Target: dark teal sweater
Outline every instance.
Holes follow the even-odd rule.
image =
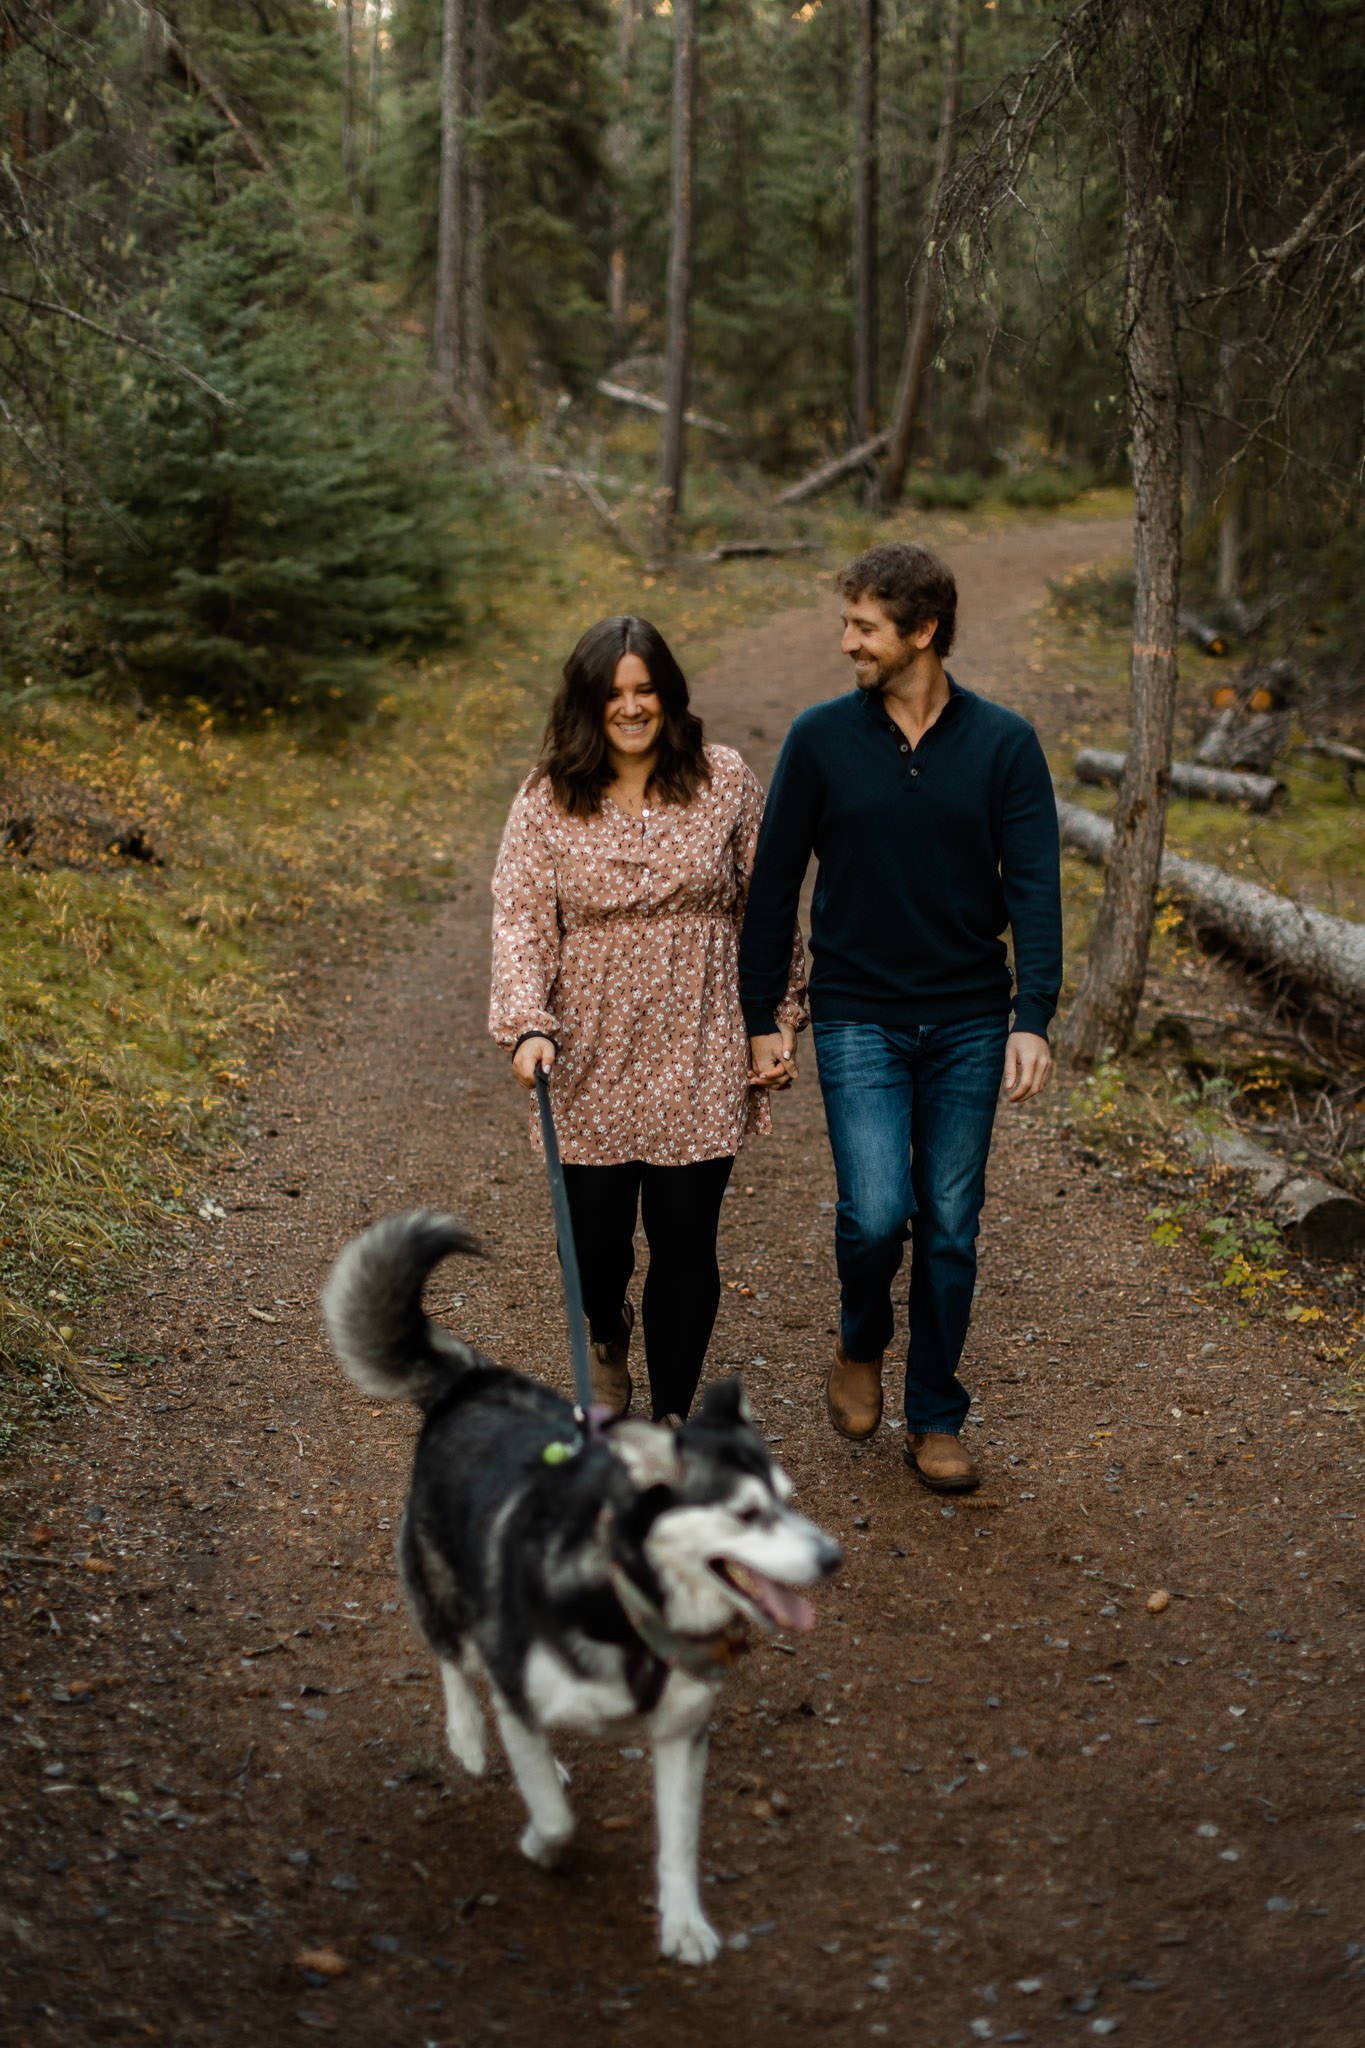
[[[1049,770],[1036,734],[1022,717],[950,680],[950,702],[913,750],[890,718],[878,693],[857,691],[808,709],[794,721],[775,770],[759,839],[740,950],[741,998],[750,1035],[773,1032],[775,1007],[785,990],[800,889],[812,853],[819,862],[811,918],[811,1008],[816,1021],[873,1021],[894,1028],[1013,1012],[1014,1029],[1045,1034],[1057,1004],[1062,963],[1058,824]],[[1012,932],[1015,962],[1014,992],[1003,933]]]

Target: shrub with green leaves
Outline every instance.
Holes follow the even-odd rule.
[[[1043,510],[1054,509],[1072,501],[1095,483],[1093,473],[1086,469],[1078,468],[1067,470],[1043,467],[1027,470],[1005,479],[999,487],[999,494],[1005,503],[1024,509]]]
[[[912,473],[907,479],[905,493],[908,500],[920,509],[939,509],[966,510],[980,502],[986,494],[987,486],[983,478],[970,471],[956,472],[926,470]]]

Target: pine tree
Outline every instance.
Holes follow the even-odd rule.
[[[297,220],[267,180],[246,178],[227,197],[209,196],[211,148],[202,165],[200,217],[177,247],[156,324],[170,351],[223,397],[217,400],[160,363],[137,362],[96,418],[88,456],[101,481],[101,502],[85,512],[72,567],[115,665],[150,691],[192,696],[241,712],[358,707],[377,651],[398,644],[426,644],[449,632],[458,617],[452,574],[456,507],[443,465],[416,456],[413,413],[400,400],[379,402],[377,367],[347,328],[347,301],[330,285]]]

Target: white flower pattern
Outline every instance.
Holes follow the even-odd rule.
[[[508,1048],[528,1033],[543,1032],[560,1048],[551,1076],[551,1098],[562,1155],[570,1163],[606,1165],[632,1160],[674,1166],[735,1153],[745,1135],[772,1130],[767,1092],[748,1085],[748,1049],[738,990],[738,940],[763,805],[762,787],[737,751],[720,745],[705,748],[711,779],[686,805],[650,802],[638,818],[605,797],[598,815],[576,819],[557,808],[548,778],[529,777],[511,806],[493,878],[494,914],[489,1032]],[[804,951],[797,931],[781,1021],[802,1029],[806,1021]],[[532,1141],[540,1134],[533,1109]]]

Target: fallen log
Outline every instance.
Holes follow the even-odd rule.
[[[1365,1203],[1320,1176],[1303,1170],[1241,1132],[1209,1133],[1191,1123],[1181,1133],[1188,1152],[1199,1164],[1212,1166],[1246,1181],[1254,1194],[1268,1205],[1274,1218],[1293,1247],[1311,1258],[1338,1260],[1354,1259],[1365,1247]]]
[[[1365,925],[1305,907],[1290,898],[1229,875],[1214,866],[1167,852],[1162,857],[1159,881],[1184,908],[1193,926],[1230,942],[1247,957],[1270,966],[1291,983],[1339,1002],[1358,1017],[1365,1016]],[[1062,840],[1101,865],[1107,860],[1114,830],[1108,819],[1059,797],[1057,806]]]
[[[1223,608],[1236,634],[1243,640],[1255,639],[1269,618],[1288,600],[1288,593],[1280,592],[1264,598],[1254,606],[1238,596],[1223,601]]]
[[[532,474],[552,480],[568,483],[581,493],[601,522],[621,547],[636,557],[642,556],[643,550],[629,535],[591,477],[579,470],[565,466],[533,463],[530,467]]]
[[[754,540],[723,543],[702,555],[701,560],[720,562],[732,559],[753,558],[786,554],[818,551],[821,544],[813,540],[762,541]]]
[[[1351,796],[1356,796],[1355,776],[1365,768],[1365,751],[1342,742],[1314,737],[1305,742],[1305,751],[1342,762],[1345,769],[1346,788]]]
[[[889,444],[890,434],[887,430],[880,432],[810,473],[780,493],[774,502],[779,506],[789,506],[804,503],[818,495],[881,454]]]
[[[1286,786],[1275,778],[1179,762],[1171,764],[1168,783],[1173,794],[1239,804],[1254,812],[1269,811]],[[1126,763],[1124,755],[1116,751],[1084,749],[1075,756],[1074,771],[1079,781],[1092,785],[1120,783]]]
[[[1209,656],[1224,657],[1228,652],[1228,640],[1220,630],[1188,610],[1181,610],[1178,614],[1179,628]]]
[[[1195,749],[1195,764],[1244,773],[1269,773],[1291,740],[1294,715],[1290,709],[1278,710],[1247,716],[1238,705],[1221,710]]]
[[[597,380],[596,388],[599,393],[614,400],[660,416],[665,414],[667,409],[664,400],[604,378]],[[735,438],[734,430],[725,424],[689,409],[684,415],[685,424],[726,438]]]

